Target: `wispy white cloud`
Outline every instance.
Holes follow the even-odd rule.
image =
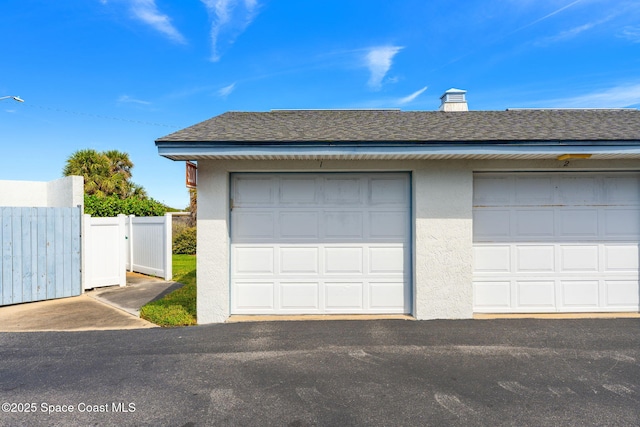
[[[384,77],[385,77],[392,65],[393,57],[404,47],[398,46],[383,46],[369,49],[365,59],[365,63],[370,72],[370,77],[367,85],[374,90],[378,90],[381,88]]]
[[[581,34],[614,19],[619,13],[613,13],[601,19],[584,24],[561,32],[559,34],[549,37],[543,39],[537,42],[537,44],[545,45],[547,44],[564,41],[576,37]]]
[[[586,24],[563,31],[557,35],[549,38],[545,39],[545,41],[550,42],[555,42],[569,39],[575,37],[583,32],[591,29],[599,23],[588,23]]]
[[[210,37],[211,41],[211,61],[215,62],[219,61],[225,48],[229,45],[233,44],[238,36],[253,22],[258,13],[259,5],[257,0],[200,0],[205,5],[211,21]]]
[[[230,94],[232,93],[235,88],[236,84],[236,82],[222,88],[218,91],[218,95],[222,97],[226,97]]]
[[[546,15],[518,28],[511,33],[512,34],[537,24],[552,17],[565,10],[570,8],[583,1],[584,0],[576,0],[566,5],[551,12]]]
[[[157,7],[155,0],[122,0],[116,3],[123,3],[129,5],[130,11],[134,18],[150,26],[166,36],[173,41],[182,44],[186,44],[186,39],[173,25],[169,16],[160,12]],[[99,0],[101,4],[106,5],[110,2],[107,0]]]
[[[603,90],[572,97],[544,101],[544,105],[548,107],[563,108],[621,108],[628,107],[640,104],[640,83],[618,86]]]
[[[586,31],[590,30],[595,27],[598,23],[588,23],[561,32],[555,35],[541,38],[532,43],[533,45],[542,47],[550,45],[555,43],[569,40],[577,36]]]
[[[409,95],[405,97],[399,99],[395,102],[399,105],[404,105],[409,103],[413,101],[424,92],[429,88],[426,86]]]
[[[151,102],[146,101],[133,98],[127,95],[122,95],[118,98],[117,102],[120,103],[131,103],[141,105],[151,105]]]
[[[173,41],[181,44],[185,44],[186,40],[182,34],[174,27],[169,16],[160,12],[154,0],[131,0],[130,4],[131,10],[135,18],[152,27],[156,30],[163,34]]]
[[[625,38],[633,42],[634,43],[640,43],[640,26],[627,26],[622,29],[621,33],[621,37]]]
[[[345,109],[378,109],[401,108],[416,101],[429,87],[426,86],[406,96],[402,97],[393,97],[389,96],[358,101],[342,105],[335,106],[334,108]],[[423,102],[419,101],[415,104],[422,104]]]

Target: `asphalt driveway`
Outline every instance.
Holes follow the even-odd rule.
[[[449,425],[472,426],[634,426],[640,424],[640,319],[520,320],[271,322],[226,324],[173,329],[0,334],[0,402],[9,403],[8,412],[0,413],[0,425],[150,425],[203,426],[213,425],[264,426],[444,426]],[[25,414],[25,402],[33,411]]]

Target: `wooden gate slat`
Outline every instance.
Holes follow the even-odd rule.
[[[79,295],[81,291],[81,248],[80,237],[81,219],[80,208],[37,208],[3,207],[0,210],[0,242],[1,246],[0,275],[0,305],[5,305]]]

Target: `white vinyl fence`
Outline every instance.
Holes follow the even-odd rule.
[[[93,218],[89,215],[84,215],[83,246],[84,272],[84,289],[91,289],[95,287],[117,285],[126,286],[126,251],[127,247],[125,222],[126,216],[121,215],[117,217]]]
[[[126,270],[161,277],[169,281],[172,277],[172,258],[171,213],[161,217],[140,217],[120,215],[116,217],[104,218],[93,218],[89,215],[84,215],[84,244],[83,248],[84,262],[84,289],[90,289],[101,286],[126,285]]]
[[[160,217],[139,217],[131,216],[127,218],[128,245],[127,250],[127,270],[164,278],[166,280],[171,280],[172,276],[172,219],[170,214]]]

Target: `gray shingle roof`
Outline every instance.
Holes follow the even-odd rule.
[[[287,110],[267,112],[228,112],[158,139],[157,142],[354,142],[362,141],[413,142],[530,141],[640,141],[640,110],[521,110],[453,112],[429,111],[425,112],[388,110]]]

